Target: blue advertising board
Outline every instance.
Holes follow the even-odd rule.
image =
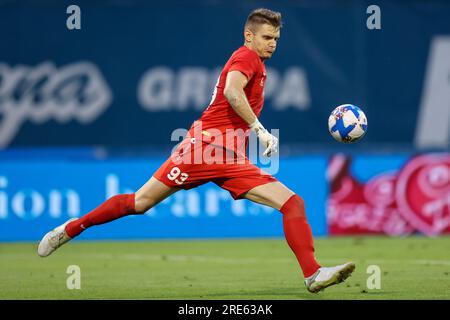
[[[74,161],[60,160],[9,160],[0,162],[0,241],[14,241],[39,240],[45,233],[72,217],[77,217],[88,212],[113,195],[120,193],[132,193],[145,183],[165,159],[161,158],[119,159]],[[228,192],[211,183],[188,191],[181,191],[173,195],[143,215],[129,216],[113,222],[90,229],[81,235],[79,239],[141,239],[192,238],[255,237],[274,237],[283,235],[281,213],[273,209],[245,200],[234,201]],[[326,158],[312,157],[282,159],[280,169],[276,176],[290,188],[299,194],[305,199],[309,221],[315,235],[326,235],[325,206],[327,190],[324,174],[326,166]]]

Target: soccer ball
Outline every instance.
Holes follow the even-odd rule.
[[[340,142],[347,143],[352,143],[360,139],[365,135],[367,128],[367,119],[363,111],[358,107],[354,105],[350,104],[345,104],[337,107],[333,110],[328,120],[328,128],[330,133],[334,139]]]

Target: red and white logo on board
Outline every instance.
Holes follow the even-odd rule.
[[[395,196],[400,214],[414,227],[419,231],[427,235],[431,236],[450,231],[450,157],[448,154],[444,155],[433,154],[420,156],[412,159],[400,171],[396,185]]]

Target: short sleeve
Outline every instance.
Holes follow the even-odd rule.
[[[249,81],[257,72],[259,68],[259,59],[258,55],[254,52],[249,51],[238,55],[234,58],[232,62],[228,71],[229,72],[236,70],[242,72],[246,76]]]

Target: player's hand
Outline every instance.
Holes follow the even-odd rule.
[[[264,156],[269,157],[274,154],[278,152],[278,138],[269,133],[266,129],[264,133],[263,131],[258,137],[263,143],[266,147],[266,149],[263,153]]]
[[[250,127],[256,134],[258,138],[266,148],[264,152],[263,153],[264,156],[269,157],[273,154],[278,152],[278,138],[269,133],[257,119]]]

